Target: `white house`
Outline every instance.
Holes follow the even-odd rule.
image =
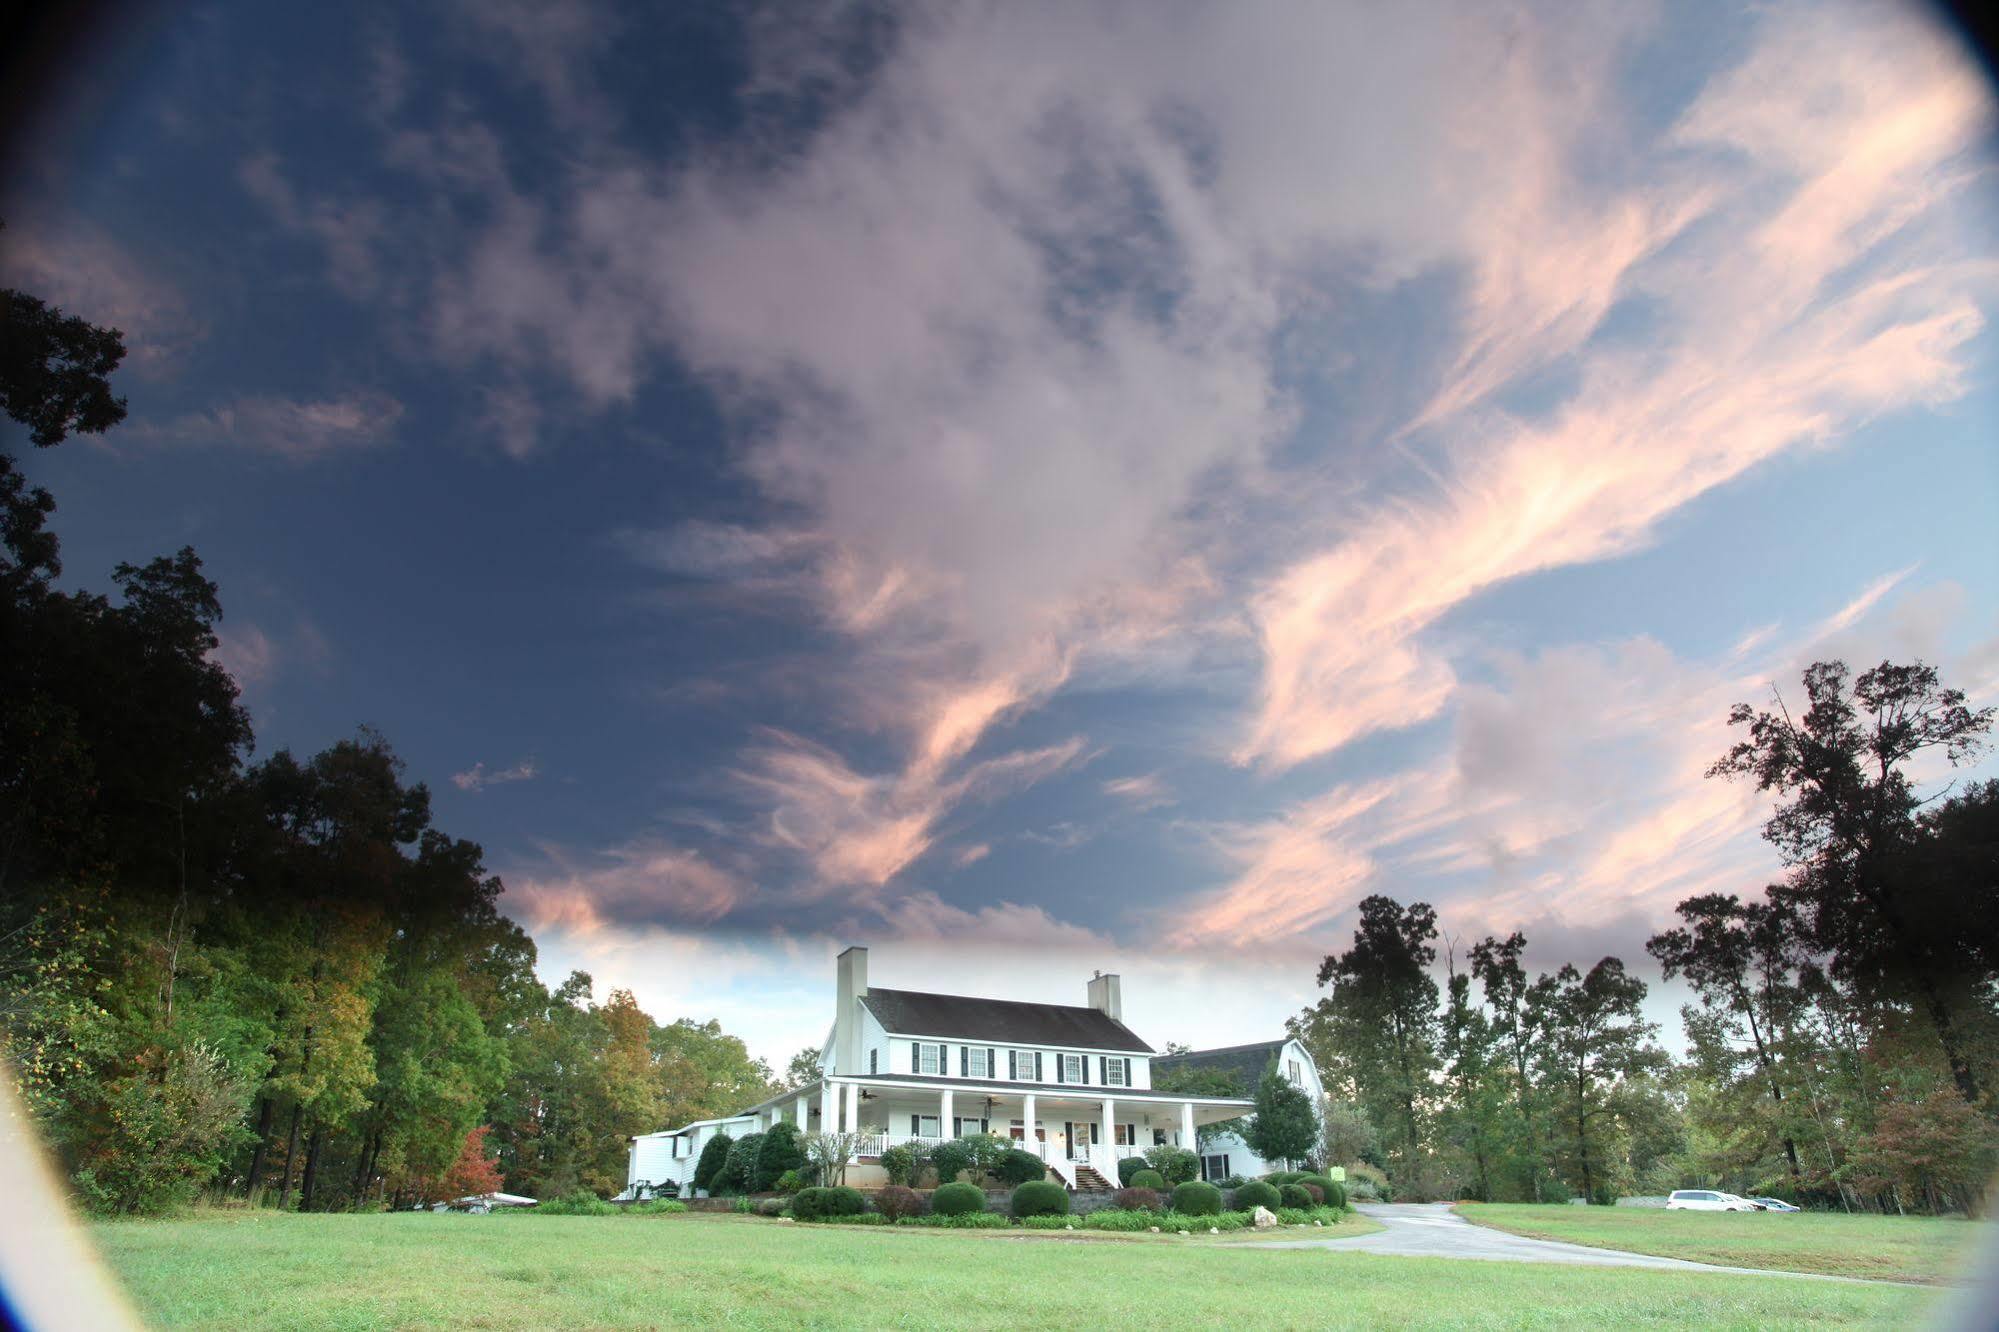
[[[1323,1105],[1323,1085],[1314,1060],[1297,1039],[1285,1039],[1156,1057],[1152,1060],[1154,1076],[1171,1082],[1170,1074],[1188,1070],[1214,1071],[1232,1076],[1251,1096],[1265,1073],[1274,1067],[1281,1076],[1307,1094],[1315,1107]],[[1235,1131],[1216,1132],[1197,1148],[1202,1157],[1202,1178],[1213,1181],[1234,1175],[1249,1178],[1279,1167],[1260,1158]]]
[[[835,1012],[819,1081],[768,1099],[736,1116],[681,1126],[633,1139],[627,1186],[675,1181],[685,1192],[704,1146],[720,1132],[736,1138],[788,1119],[804,1132],[843,1131],[862,1134],[859,1163],[848,1171],[848,1182],[868,1187],[887,1181],[877,1161],[886,1148],[904,1142],[928,1143],[986,1132],[1008,1137],[1046,1161],[1051,1172],[1071,1189],[1115,1185],[1117,1160],[1162,1143],[1196,1149],[1198,1127],[1238,1118],[1252,1107],[1249,1098],[1169,1093],[1152,1090],[1153,1049],[1124,1024],[1119,976],[1101,974],[1088,982],[1084,1006],[1036,1003],[869,987],[867,949],[852,946],[837,959]]]

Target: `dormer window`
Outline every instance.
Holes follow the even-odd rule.
[[[1065,1054],[1061,1056],[1063,1066],[1063,1078],[1065,1082],[1078,1083],[1083,1081],[1084,1056],[1075,1054]]]
[[[1125,1074],[1126,1061],[1121,1058],[1109,1058],[1102,1061],[1103,1083],[1108,1086],[1124,1086],[1126,1081]]]
[[[983,1078],[990,1077],[989,1050],[984,1047],[973,1047],[968,1050],[967,1071],[969,1076]]]
[[[927,1043],[922,1043],[918,1045],[920,1073],[927,1075],[938,1075],[941,1071],[940,1058],[943,1047]]]
[[[1303,1087],[1301,1067],[1299,1061],[1295,1060],[1288,1061],[1288,1079],[1294,1086]]]

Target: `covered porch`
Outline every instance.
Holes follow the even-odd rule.
[[[772,1124],[790,1116],[801,1130],[840,1131],[860,1134],[859,1164],[872,1166],[888,1148],[906,1143],[928,1148],[953,1138],[990,1133],[1040,1157],[1069,1189],[1117,1186],[1117,1162],[1164,1143],[1196,1151],[1199,1127],[1239,1117],[1253,1108],[1248,1099],[1194,1096],[1139,1089],[955,1082],[911,1077],[831,1079],[765,1105],[763,1123]]]

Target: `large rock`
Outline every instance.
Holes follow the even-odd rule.
[[[1275,1215],[1265,1207],[1259,1205],[1255,1208],[1253,1216],[1253,1228],[1260,1230],[1276,1227],[1279,1223]]]

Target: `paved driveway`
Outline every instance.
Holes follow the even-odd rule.
[[[1790,1276],[1813,1280],[1854,1281],[1863,1279],[1804,1273],[1786,1273],[1706,1264],[1671,1258],[1530,1238],[1471,1224],[1451,1210],[1449,1203],[1428,1204],[1361,1204],[1357,1210],[1385,1226],[1385,1230],[1361,1236],[1315,1240],[1273,1241],[1260,1247],[1339,1250],[1407,1256],[1496,1261],[1539,1262]]]

